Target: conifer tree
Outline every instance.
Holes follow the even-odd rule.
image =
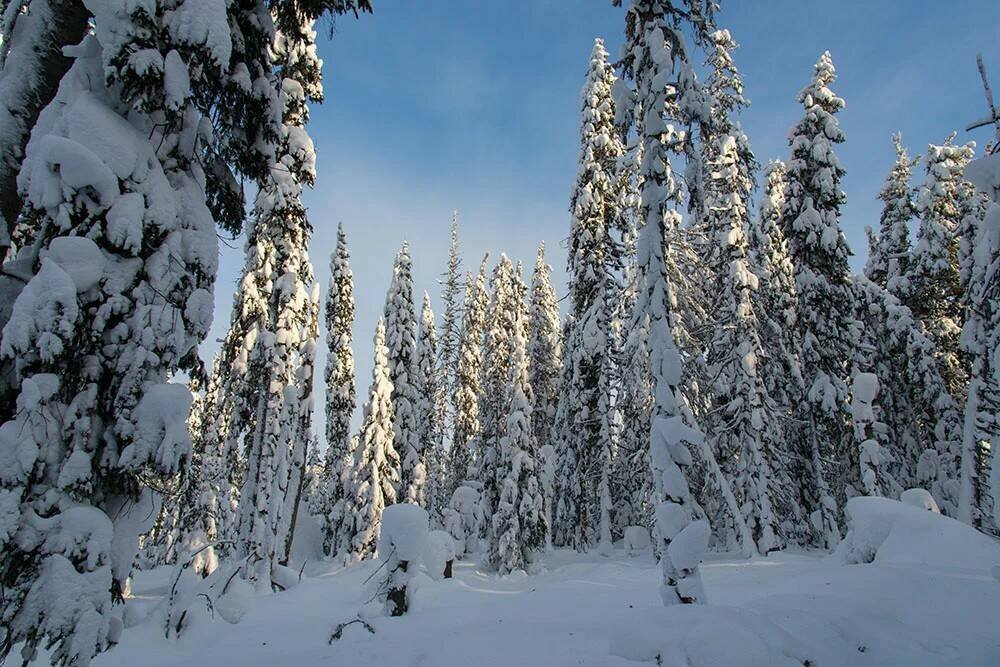
[[[666,244],[672,237],[667,231],[679,227],[678,203],[681,196],[670,166],[670,147],[676,144],[675,131],[664,116],[671,90],[665,84],[679,62],[685,71],[691,68],[681,33],[673,28],[685,15],[680,8],[660,0],[633,0],[626,16],[626,42],[622,64],[624,72],[634,83],[636,105],[642,110],[636,126],[643,145],[641,207],[642,228],[637,249],[637,262],[644,280],[638,295],[633,320],[650,323],[648,344],[653,401],[650,440],[650,450],[656,518],[655,529],[663,573],[661,592],[665,604],[704,602],[704,592],[700,583],[699,564],[710,535],[706,523],[694,520],[695,505],[684,471],[694,462],[688,445],[700,443],[702,436],[682,421],[677,390],[682,380],[682,362],[670,320],[675,303],[668,262],[670,256]],[[685,2],[686,16],[693,24],[698,39],[703,39],[712,25],[711,6]]]
[[[538,569],[540,555],[546,544],[546,528],[542,490],[538,479],[539,467],[537,444],[532,426],[531,390],[524,332],[523,308],[514,313],[512,334],[510,374],[506,382],[504,401],[507,411],[504,434],[501,438],[496,474],[499,484],[499,497],[495,513],[491,514],[492,528],[490,532],[489,561],[502,575],[521,568],[531,573]]]
[[[381,515],[384,508],[396,502],[400,476],[400,459],[394,446],[392,386],[390,377],[385,325],[380,318],[377,326],[374,341],[374,365],[368,401],[365,405],[362,425],[356,448],[348,486],[344,515],[340,528],[337,551],[348,563],[373,556],[377,547]]]
[[[795,287],[798,299],[797,322],[806,395],[797,412],[807,431],[803,457],[811,462],[811,478],[807,483],[806,499],[816,542],[830,549],[840,540],[838,521],[838,496],[842,500],[849,475],[857,476],[857,468],[846,463],[853,459],[846,450],[851,440],[847,415],[847,366],[854,340],[853,304],[848,259],[851,253],[839,225],[840,206],[847,200],[838,183],[845,172],[832,148],[846,139],[834,116],[845,104],[828,87],[837,77],[829,52],[823,53],[815,66],[813,78],[796,98],[805,108],[805,117],[790,131],[791,158],[787,164],[788,192],[781,216],[794,266]]]
[[[974,154],[972,143],[960,146],[953,145],[953,135],[941,145],[929,145],[926,157],[926,179],[916,196],[916,209],[920,222],[907,273],[906,303],[924,326],[939,349],[939,361],[950,392],[955,399],[962,399],[967,378],[960,356],[959,341],[962,324],[963,293],[959,265],[959,227],[962,217],[959,198],[963,170]]]
[[[445,441],[450,443],[454,440],[455,400],[457,389],[457,370],[462,334],[462,313],[463,309],[461,277],[461,258],[458,251],[458,211],[453,214],[448,264],[441,283],[442,287],[441,296],[444,308],[438,348],[438,366],[441,376],[441,389],[443,396],[440,407],[443,411],[444,435]]]
[[[528,322],[528,335],[527,350],[529,374],[529,383],[531,387],[531,412],[532,432],[539,454],[540,473],[544,472],[543,451],[554,457],[554,446],[551,440],[558,397],[559,380],[562,368],[561,323],[555,291],[551,281],[551,267],[545,262],[544,243],[539,246],[532,278]],[[546,510],[546,521],[551,523],[552,511],[552,483],[542,484]],[[540,474],[540,480],[550,482],[545,475]]]
[[[443,397],[441,381],[437,364],[438,353],[435,323],[429,295],[425,291],[416,343],[415,384],[417,399],[417,424],[423,463],[427,476],[425,499],[428,512],[433,520],[438,521],[440,512],[447,504],[449,499],[443,489],[442,471],[444,415],[440,407]]]
[[[565,408],[569,429],[562,435],[564,446],[572,449],[575,466],[568,474],[580,477],[567,485],[580,491],[574,503],[575,516],[559,516],[559,521],[573,526],[571,545],[583,551],[599,544],[606,548],[611,539],[610,473],[614,417],[611,398],[614,369],[614,332],[612,327],[617,301],[618,287],[615,272],[621,265],[621,246],[613,234],[624,225],[620,194],[616,191],[617,163],[623,152],[615,122],[614,104],[611,94],[615,76],[602,40],[596,39],[582,93],[582,112],[580,169],[570,206],[572,219],[569,242],[568,270],[570,277],[568,292],[573,317],[568,337],[578,343],[567,347],[566,363],[572,369],[568,376],[569,384],[561,388],[560,399],[567,402]]]
[[[457,362],[455,393],[453,400],[455,412],[454,421],[454,436],[449,453],[449,493],[454,493],[457,488],[470,479],[476,460],[472,442],[480,435],[479,397],[481,393],[483,365],[482,348],[484,337],[489,296],[486,284],[487,257],[483,257],[478,275],[467,274],[464,302],[462,331]]]
[[[191,448],[186,423],[192,399],[186,386],[168,382],[178,370],[201,376],[196,349],[210,326],[216,261],[215,222],[206,204],[205,179],[199,160],[205,147],[197,130],[204,120],[192,101],[207,81],[220,76],[228,57],[228,35],[211,44],[190,34],[184,40],[164,29],[159,5],[144,4],[127,13],[102,6],[93,33],[65,53],[74,60],[52,101],[40,114],[26,148],[19,179],[27,216],[35,222],[27,281],[13,305],[0,342],[0,353],[13,367],[14,415],[0,426],[2,528],[0,532],[0,661],[19,643],[27,660],[43,645],[54,665],[83,665],[118,639],[121,627],[111,608],[120,600],[138,548],[138,538],[159,511],[159,488],[187,466]],[[138,50],[165,67],[148,69],[127,54]],[[194,8],[178,2],[177,11]],[[202,77],[189,76],[200,67]]]
[[[911,159],[902,141],[901,135],[897,133],[892,136],[897,159],[886,178],[885,183],[878,197],[884,204],[878,232],[869,248],[869,256],[863,273],[876,284],[887,289],[897,297],[907,292],[906,279],[910,251],[909,223],[915,214],[912,188],[910,184],[912,169],[920,159]]]
[[[492,272],[490,283],[491,291],[487,312],[483,349],[482,384],[479,399],[480,432],[477,441],[479,457],[475,464],[476,478],[482,485],[481,501],[485,518],[493,516],[499,506],[504,477],[500,465],[503,453],[502,439],[506,436],[508,408],[506,390],[514,360],[515,336],[520,328],[522,335],[525,319],[523,313],[525,307],[519,278],[512,263],[504,254]],[[488,536],[492,523],[482,527]]]
[[[625,528],[634,525],[652,527],[651,484],[649,449],[649,438],[653,397],[651,383],[648,346],[649,334],[649,320],[644,317],[643,321],[628,328],[630,332],[622,348],[620,365],[621,369],[617,405],[622,425],[618,437],[613,476],[616,489],[612,494],[615,504],[614,510],[615,530],[616,534],[623,534]]]
[[[249,396],[256,417],[244,445],[248,458],[238,512],[238,537],[241,551],[250,557],[249,580],[269,584],[272,566],[287,560],[301,492],[312,407],[311,389],[317,330],[318,296],[307,251],[311,230],[301,198],[304,187],[315,183],[315,152],[305,128],[309,116],[307,100],[323,98],[313,24],[307,20],[275,35],[274,44],[280,118],[269,174],[258,194],[254,214],[255,246],[248,246],[248,267],[255,266],[255,277],[266,300],[266,325],[256,329],[247,373],[236,377],[238,395]]]
[[[718,143],[707,166],[712,178],[705,183],[706,228],[711,234],[711,271],[714,276],[713,333],[707,352],[714,409],[707,424],[716,453],[733,475],[736,494],[742,503],[734,518],[737,536],[745,552],[758,551],[765,554],[782,546],[776,498],[779,488],[774,469],[777,461],[777,449],[783,438],[778,420],[778,410],[758,372],[763,349],[759,334],[760,326],[753,305],[753,294],[758,288],[758,277],[749,269],[745,231],[749,218],[749,198],[752,188],[742,161],[738,142],[732,134],[718,134],[714,140]]]
[[[336,248],[331,258],[331,274],[325,307],[327,335],[326,382],[326,449],[322,474],[318,482],[318,493],[312,510],[319,518],[324,537],[324,550],[328,553],[333,549],[343,508],[345,474],[350,470],[352,459],[350,425],[356,404],[355,391],[355,370],[352,346],[352,331],[355,314],[355,305],[353,291],[353,275],[349,263],[349,254],[343,226],[339,224]]]
[[[959,459],[960,481],[958,518],[982,530],[995,534],[999,528],[994,508],[1000,490],[994,486],[990,470],[996,466],[992,443],[1000,442],[1000,420],[997,415],[1000,407],[1000,381],[995,354],[1000,307],[996,305],[998,260],[1000,249],[1000,193],[995,190],[996,184],[977,172],[978,162],[966,168],[967,177],[978,181],[977,187],[968,182],[960,191],[960,208],[962,212],[960,255],[961,277],[964,289],[965,318],[961,341],[968,364],[969,376],[964,414],[962,445]]]
[[[394,444],[401,457],[402,466],[397,497],[400,502],[414,503],[423,506],[425,502],[426,471],[424,466],[417,420],[417,407],[419,400],[415,384],[416,374],[416,322],[412,292],[412,266],[407,245],[405,241],[395,260],[392,281],[387,294],[384,314],[390,374],[392,385]]]

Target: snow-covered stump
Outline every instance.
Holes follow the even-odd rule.
[[[386,611],[392,616],[401,616],[409,609],[408,586],[415,576],[426,549],[428,538],[428,513],[418,506],[409,504],[397,504],[386,508],[383,512],[381,520],[381,531],[378,550],[387,574],[383,587],[385,591]]]

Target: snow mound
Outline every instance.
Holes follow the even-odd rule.
[[[924,510],[940,514],[940,510],[932,495],[926,489],[918,488],[913,488],[902,492],[900,496],[900,501],[908,505]]]
[[[856,497],[849,500],[845,510],[848,520],[849,532],[833,554],[844,563],[914,564],[953,569],[988,572],[996,565],[1000,565],[1000,546],[995,541],[960,522],[925,509],[889,499],[873,497]]]
[[[805,648],[790,634],[755,611],[733,607],[702,605],[675,605],[644,616],[632,615],[620,620],[624,629],[611,636],[610,654],[635,662],[653,663],[667,667],[717,667],[725,665],[738,665],[742,667],[803,667],[808,657]]]

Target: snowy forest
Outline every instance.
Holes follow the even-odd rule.
[[[794,73],[800,83],[783,155],[764,159],[740,122],[751,103],[725,1],[613,0],[624,48],[612,54],[599,36],[579,58],[578,139],[578,171],[554,179],[570,184],[562,233],[524,265],[502,246],[476,257],[462,250],[466,219],[456,211],[437,292],[415,288],[415,255],[404,237],[381,239],[397,248],[392,266],[379,266],[380,319],[357,341],[356,294],[351,220],[333,221],[303,201],[321,180],[310,122],[326,109],[320,43],[380,17],[371,0],[0,0],[0,665],[184,665],[227,660],[241,664],[606,665],[1000,665],[1000,463],[990,446],[1000,435],[1000,113],[984,58],[968,62],[980,104],[940,129],[941,143],[909,147],[896,132],[864,248],[850,248],[842,226],[844,133],[834,56],[818,43],[813,69]],[[243,268],[235,286],[217,279],[223,241],[236,238]],[[221,292],[234,294],[223,338],[206,354]],[[550,260],[555,245],[565,249],[567,283],[555,280]],[[316,247],[313,228],[336,226],[335,247]],[[313,262],[329,262],[329,283],[318,281]],[[362,350],[371,376],[355,373]],[[995,54],[1000,38],[976,48]]]

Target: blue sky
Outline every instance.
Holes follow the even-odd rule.
[[[310,253],[325,295],[338,221],[344,224],[352,256],[357,304],[355,339],[359,412],[371,378],[372,337],[389,282],[393,257],[405,238],[414,260],[415,299],[428,290],[440,319],[438,275],[444,270],[452,210],[458,209],[464,268],[475,271],[484,252],[505,253],[532,268],[536,245],[544,240],[560,296],[565,292],[565,239],[569,225],[568,200],[577,169],[580,91],[594,37],[603,37],[613,58],[621,52],[624,10],[605,0],[420,0],[376,0],[375,15],[338,19],[330,39],[330,22],[319,26],[327,102],[313,109],[310,130],[319,151],[317,186],[305,198],[315,230]],[[1000,7],[996,0],[771,0],[755,2],[724,0],[719,26],[729,28],[741,46],[735,56],[753,106],[740,119],[761,162],[787,155],[786,134],[802,113],[794,96],[807,82],[819,53],[830,50],[840,78],[833,88],[848,104],[839,117],[848,139],[837,151],[848,173],[843,183],[848,199],[842,222],[859,268],[864,262],[866,225],[877,225],[880,206],[875,196],[894,157],[889,135],[898,130],[914,154],[957,129],[959,141],[988,139],[985,130],[970,137],[962,128],[986,113],[974,55],[982,50],[996,88],[1000,88]],[[213,354],[228,325],[231,296],[243,261],[241,240],[222,250],[215,323],[205,355]],[[317,429],[323,433],[322,373],[317,384]]]

